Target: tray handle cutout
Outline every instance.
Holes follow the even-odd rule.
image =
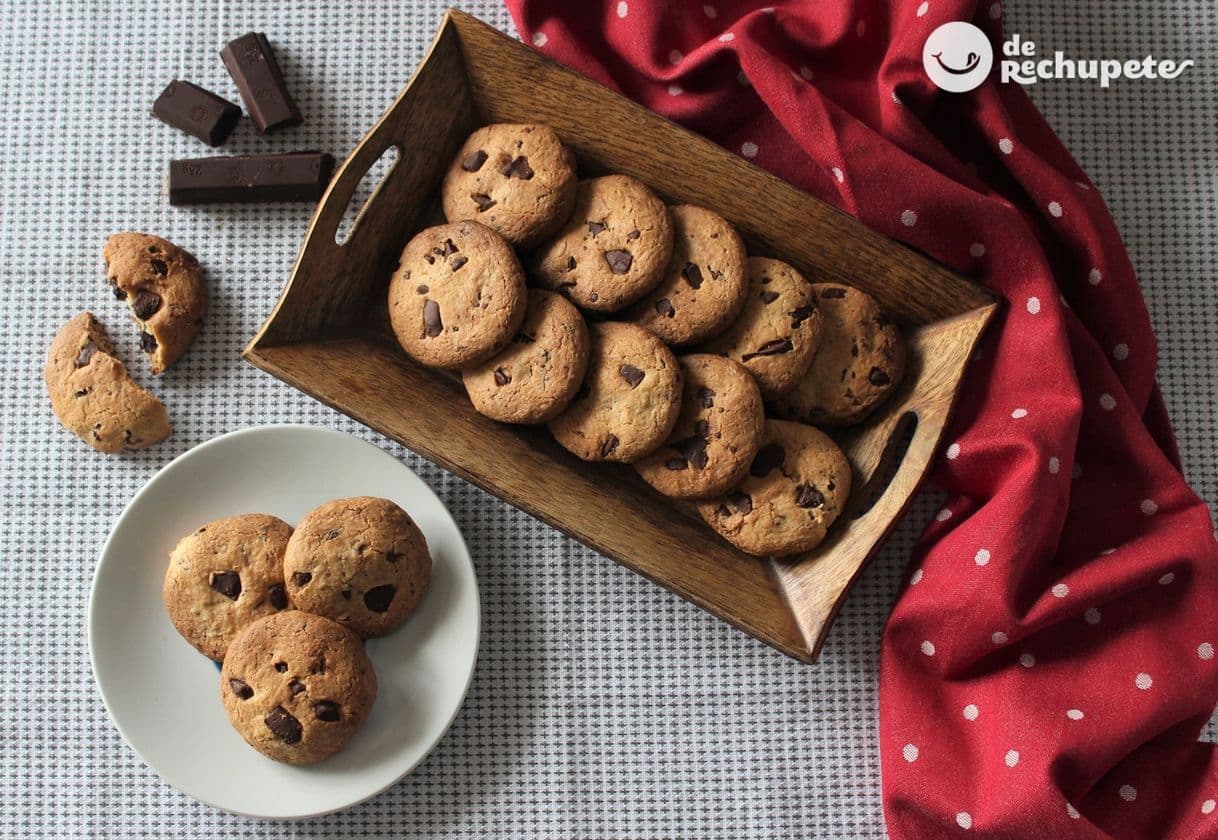
[[[381,154],[363,173],[356,185],[334,232],[334,242],[340,246],[346,245],[353,235],[402,157],[402,147],[395,143],[388,146]]]
[[[906,411],[897,420],[887,443],[872,474],[857,496],[854,508],[850,514],[850,519],[858,519],[868,513],[883,496],[900,469],[918,428],[919,416],[913,411]]]

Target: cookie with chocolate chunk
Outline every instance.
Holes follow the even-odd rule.
[[[670,207],[673,230],[673,250],[660,285],[625,313],[625,319],[649,329],[670,345],[683,346],[706,340],[720,333],[738,317],[745,303],[748,281],[745,247],[738,233],[720,215],[692,204]]]
[[[761,394],[754,378],[741,364],[721,356],[694,354],[679,358],[684,380],[680,415],[672,434],[658,450],[634,464],[641,477],[662,494],[683,499],[703,498],[723,493],[742,480],[757,451],[764,431],[765,419]]]
[[[49,346],[44,372],[44,379],[55,415],[64,427],[97,450],[110,453],[148,447],[167,439],[171,430],[166,410],[160,401],[131,378],[122,362],[117,358],[104,328],[92,313],[84,312],[74,317],[61,328]]]
[[[102,253],[108,279],[116,297],[127,302],[140,332],[140,348],[147,354],[152,372],[159,375],[181,357],[201,327],[209,306],[209,292],[202,269],[193,255],[161,237],[135,232],[124,232],[109,236]]]
[[[748,260],[749,287],[744,308],[739,318],[725,332],[702,347],[703,351],[724,355],[742,363],[757,379],[764,397],[773,398],[792,389],[807,372],[820,341],[821,323],[811,284],[792,266],[780,260],[751,256]]]
[[[681,404],[682,376],[673,353],[652,333],[636,325],[613,322],[589,324],[591,338],[588,371],[579,393],[568,409],[551,421],[549,427],[556,440],[565,448],[584,460],[631,462],[650,454],[668,438],[677,420]]]
[[[172,623],[185,640],[207,657],[218,661],[223,659],[229,645],[239,632],[255,620],[290,608],[283,573],[283,557],[293,528],[276,517],[263,514],[247,514],[209,522],[180,540],[171,553],[163,585],[163,600]]]
[[[599,312],[617,311],[641,298],[659,284],[672,251],[672,226],[667,207],[651,190],[634,178],[623,175],[610,175],[580,182],[575,208],[568,222],[555,237],[539,246],[534,256],[535,276],[543,286],[561,292],[582,308]]]
[[[904,376],[906,364],[906,348],[898,328],[882,311],[871,296],[854,287],[830,283],[813,285],[824,327],[821,341],[808,372],[793,389],[775,401],[774,408],[779,416],[820,425],[845,426],[862,421],[893,392]]]
[[[409,355],[426,365],[455,369],[477,364],[499,352],[518,331],[523,320],[527,301],[524,274],[510,245],[498,233],[476,222],[463,221],[428,228],[415,235],[405,247],[389,284],[388,301],[391,324],[400,345]]]
[[[527,424],[544,422],[563,412],[583,381],[588,361],[589,343],[588,330],[583,318],[575,306],[558,294],[540,289],[530,289],[524,323],[507,347],[497,355],[477,366],[467,368],[462,372],[463,382],[475,409],[484,415],[503,422]]]
[[[424,536],[407,512],[390,500],[372,497],[354,497],[331,501],[312,510],[301,519],[287,545],[284,562],[284,577],[292,603],[299,609],[328,617],[366,638],[383,635],[399,627],[415,609],[429,586],[433,562]]]
[[[811,550],[821,543],[848,501],[852,480],[851,467],[845,455],[827,435],[812,426],[779,420],[767,420],[764,438],[742,483],[723,496],[700,503],[697,508],[704,520],[718,533],[742,551],[759,556],[784,556]]]
[[[294,610],[266,616],[248,625],[231,643],[220,674],[220,696],[232,727],[255,749],[274,760],[296,765],[313,764],[330,756],[342,749],[365,723],[377,695],[377,678],[360,638],[350,630],[322,616]]]
[[[574,157],[549,127],[535,124],[495,124],[479,128],[470,135],[450,165],[442,186],[443,210],[448,221],[472,220],[492,228],[517,247],[529,248],[555,232],[569,217],[574,204],[577,181]]]

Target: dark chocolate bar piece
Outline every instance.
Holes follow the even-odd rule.
[[[317,152],[292,152],[294,153],[202,158],[170,161],[168,187],[170,204],[177,205],[223,202],[315,201],[323,195],[331,177],[334,161],[331,155]]]
[[[237,86],[247,110],[258,131],[264,134],[273,129],[300,124],[302,117],[286,88],[280,68],[265,34],[251,32],[228,43],[219,54]]]
[[[192,83],[176,80],[169,84],[155,101],[152,110],[153,115],[167,124],[192,135],[213,147],[223,144],[239,121],[242,111],[237,105]]]

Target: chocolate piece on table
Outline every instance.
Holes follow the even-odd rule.
[[[221,145],[225,142],[240,119],[241,109],[235,104],[192,83],[174,80],[164,90],[153,103],[152,112],[154,116],[169,125],[192,135],[213,147]]]
[[[247,110],[258,131],[264,134],[273,129],[300,124],[302,117],[286,88],[281,70],[265,34],[250,32],[228,43],[220,52],[221,58],[237,86]]]
[[[322,197],[331,177],[334,161],[330,155],[318,152],[296,152],[292,153],[203,158],[171,161],[169,167],[168,191],[170,204],[177,205],[223,202],[314,201]]]

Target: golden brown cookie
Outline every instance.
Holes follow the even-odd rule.
[[[554,233],[568,218],[573,208],[577,182],[574,157],[549,127],[535,124],[496,124],[482,127],[472,133],[450,165],[442,187],[443,208],[447,221],[474,220],[494,230],[515,246],[528,248]]]
[[[898,328],[881,310],[873,298],[858,289],[840,284],[815,284],[815,289],[824,326],[822,339],[808,372],[793,389],[775,401],[774,409],[779,416],[821,425],[843,426],[860,422],[891,394],[903,378],[906,365],[906,348]]]
[[[581,391],[567,410],[551,421],[549,427],[556,440],[564,447],[584,460],[632,462],[654,451],[670,434],[680,411],[682,382],[680,369],[671,351],[652,333],[636,325],[613,322],[600,322],[589,325],[591,337],[588,371]]]
[[[765,437],[742,483],[724,496],[699,503],[698,509],[704,520],[718,533],[738,548],[750,554],[784,556],[811,550],[821,543],[830,527],[843,510],[849,497],[852,480],[851,467],[845,455],[827,435],[809,425],[770,419],[766,424]]]
[[[385,635],[400,626],[418,605],[430,582],[432,561],[424,536],[407,513],[390,500],[372,497],[354,497],[326,502],[303,517],[289,540],[284,561],[284,576],[292,603],[299,609],[325,616],[366,637]]]
[[[741,364],[723,357],[709,354],[694,354],[679,358],[684,382],[680,414],[673,432],[660,448],[634,465],[643,479],[660,492],[671,497],[690,499],[717,495],[726,491],[742,480],[757,451],[764,431],[765,419],[761,394],[754,378]]]
[[[758,380],[763,396],[773,398],[791,390],[807,372],[820,341],[821,319],[816,306],[812,286],[798,271],[786,263],[775,259],[750,257],[748,261],[750,281],[744,309],[738,319],[723,333],[703,346],[703,351],[724,355],[742,363]]]
[[[531,288],[528,293],[528,305],[522,327],[505,349],[487,361],[461,372],[465,388],[475,408],[484,415],[503,422],[527,424],[544,422],[563,412],[584,380],[589,354],[588,330],[583,318],[575,306],[557,293]]]
[[[167,438],[171,430],[166,410],[159,400],[132,380],[123,364],[116,358],[104,328],[90,312],[84,312],[69,320],[56,335],[48,351],[43,375],[54,412],[64,427],[98,450],[112,453],[151,446]]]
[[[510,245],[494,231],[475,222],[464,221],[427,228],[414,236],[404,249],[389,285],[389,312],[393,330],[402,348],[415,359],[429,366],[455,369],[479,363],[499,352],[520,328],[527,304],[524,274]]]
[[[681,346],[704,341],[720,333],[740,315],[748,290],[748,278],[745,247],[738,233],[720,215],[692,204],[670,207],[674,247],[660,284],[625,313],[624,319],[649,329],[670,345]]]
[[[185,352],[200,328],[209,308],[209,292],[201,267],[193,255],[161,237],[135,232],[125,232],[109,236],[102,253],[108,278],[116,297],[127,302],[140,329],[140,347],[148,356],[152,373],[159,374],[166,370]]]
[[[163,599],[171,621],[186,641],[212,660],[222,660],[230,643],[241,630],[256,619],[288,609],[290,605],[283,578],[283,556],[293,528],[273,515],[247,514],[209,522],[180,540],[171,553],[163,587]]]
[[[232,726],[256,750],[277,761],[299,765],[316,763],[340,751],[364,724],[377,696],[377,676],[357,634],[324,617],[292,609],[256,620],[242,631],[230,645],[221,670],[220,695]]]
[[[638,180],[624,175],[610,175],[581,182],[577,194],[575,208],[568,222],[553,239],[542,244],[534,255],[535,277],[542,286],[564,293],[581,308],[601,312],[618,311],[648,293],[661,281],[672,250],[672,227],[667,208],[656,195]]]

